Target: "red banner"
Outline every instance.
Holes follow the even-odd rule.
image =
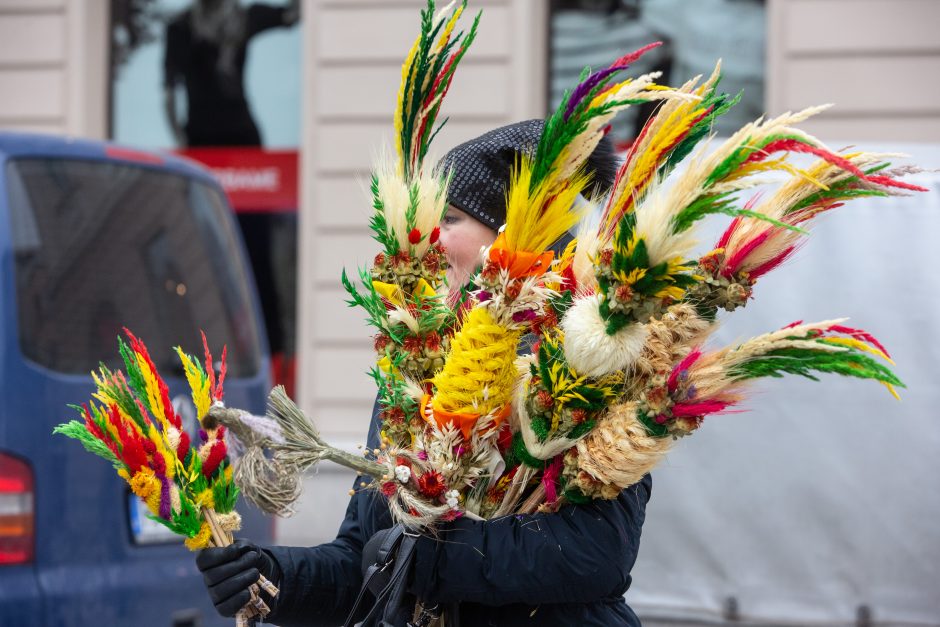
[[[299,205],[298,170],[298,155],[297,150],[271,151],[255,148],[236,148],[196,148],[179,151],[180,155],[198,162],[211,170],[225,191],[233,208],[239,212],[296,211]]]

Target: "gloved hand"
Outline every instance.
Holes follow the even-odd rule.
[[[196,558],[196,565],[202,573],[210,598],[219,614],[226,617],[233,617],[252,598],[248,587],[258,582],[260,574],[275,583],[280,580],[280,570],[274,559],[259,546],[245,539],[236,539],[232,545],[220,548],[207,548],[200,551]],[[262,598],[273,611],[277,601],[261,590]]]

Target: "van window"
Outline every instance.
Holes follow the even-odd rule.
[[[225,199],[217,189],[196,179],[145,167],[89,160],[20,157],[7,163],[7,179],[15,267],[20,348],[28,359],[61,373],[87,373],[102,363],[116,365],[116,338],[124,325],[147,343],[156,364],[165,376],[182,373],[172,347],[178,345],[191,354],[202,355],[199,329],[204,330],[216,359],[227,344],[230,376],[244,377],[256,374],[260,366],[258,328],[241,251]]]

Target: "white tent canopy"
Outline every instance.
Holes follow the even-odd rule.
[[[851,315],[850,325],[871,331],[888,349],[897,363],[896,371],[907,386],[899,403],[880,384],[826,375],[821,383],[794,378],[758,382],[746,413],[710,417],[694,436],[679,443],[662,467],[653,473],[653,492],[628,602],[643,616],[720,618],[731,601],[744,621],[804,624],[853,624],[861,608],[878,624],[940,625],[940,385],[940,279],[936,264],[940,251],[940,173],[927,173],[907,179],[932,189],[908,198],[858,199],[822,218],[795,260],[760,280],[748,308],[726,315],[714,341],[718,346],[772,330],[799,319],[814,321]],[[923,167],[940,166],[940,145],[864,146],[868,150],[908,152]]]

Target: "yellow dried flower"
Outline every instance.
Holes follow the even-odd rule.
[[[207,547],[211,538],[211,530],[206,522],[203,522],[198,533],[194,537],[185,539],[184,543],[187,548],[192,551],[200,550]]]

